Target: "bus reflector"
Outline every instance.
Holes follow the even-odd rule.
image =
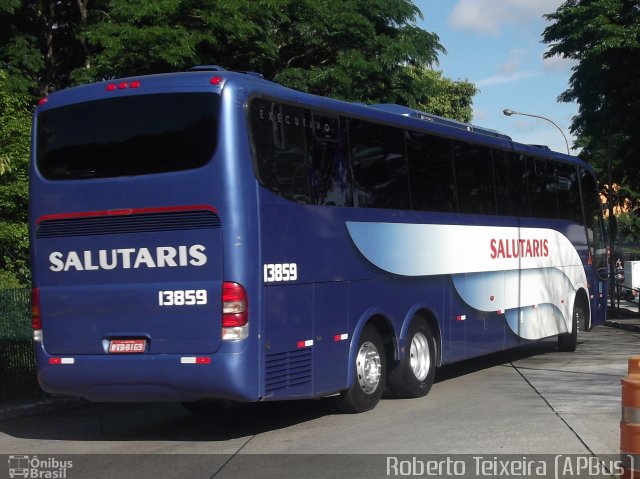
[[[231,341],[245,339],[248,335],[248,299],[246,291],[241,284],[233,282],[224,282],[222,290],[222,340]]]
[[[75,363],[75,359],[74,358],[62,357],[64,358],[58,357],[51,357],[53,358],[49,358],[49,364],[52,365],[71,365]]]
[[[181,364],[211,364],[211,357],[208,357],[204,356],[206,357],[181,357]]]
[[[297,346],[298,348],[302,348],[309,347],[313,346],[314,342],[313,340],[305,340],[303,341],[298,341]]]
[[[340,342],[338,341],[348,340],[349,336],[346,332],[345,334],[338,334],[334,336],[334,342]]]

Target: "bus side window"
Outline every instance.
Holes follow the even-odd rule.
[[[566,219],[582,224],[583,220],[578,177],[577,166],[573,165],[559,163],[556,167],[556,173],[557,191],[559,206],[559,218]]]
[[[585,223],[591,256],[593,261],[593,265],[600,278],[607,278],[609,273],[608,269],[607,254],[607,242],[606,231],[602,214],[602,205],[598,188],[594,177],[585,168],[580,168],[580,177],[584,208],[585,219]]]
[[[312,126],[307,129],[307,152],[309,168],[309,178],[311,186],[312,203],[317,205],[352,206],[349,176],[347,139],[343,121],[336,117],[331,117],[305,110],[306,123]]]
[[[490,149],[484,146],[457,141],[454,142],[455,169],[459,208],[460,213],[486,214],[491,215],[496,213],[492,159]]]
[[[530,196],[532,217],[556,219],[558,216],[557,187],[554,163],[541,158],[528,157],[528,185]]]
[[[302,109],[257,99],[251,102],[250,113],[251,129],[259,179],[264,186],[283,197],[301,203],[309,203],[311,199],[307,165],[305,159],[305,127]]]
[[[530,212],[529,201],[526,180],[526,162],[522,156],[511,152],[497,149],[493,151],[494,167],[494,174],[496,183],[497,211],[499,215],[516,216],[529,216]]]
[[[355,207],[410,209],[408,176],[404,140],[404,130],[378,124],[352,119],[349,123],[350,157],[353,177],[354,199]]]
[[[407,131],[406,135],[410,185],[413,208],[418,210],[448,212],[457,212],[457,207],[455,191],[455,184],[451,141],[423,133]]]

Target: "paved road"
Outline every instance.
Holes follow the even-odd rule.
[[[210,416],[194,416],[175,404],[94,404],[73,410],[0,423],[0,452],[5,454],[38,456],[42,458],[71,454],[136,454],[141,456],[102,456],[91,459],[91,473],[81,477],[114,477],[100,473],[118,470],[121,478],[123,466],[134,477],[221,477],[275,477],[274,473],[293,472],[296,467],[315,470],[316,477],[339,477],[326,473],[333,467],[340,471],[344,460],[357,465],[354,470],[366,471],[366,465],[379,464],[389,455],[478,454],[483,455],[510,454],[519,455],[548,454],[613,455],[619,452],[620,379],[625,375],[629,356],[640,353],[640,333],[601,327],[580,336],[578,352],[558,353],[555,341],[542,342],[517,350],[476,359],[442,369],[430,394],[425,398],[410,400],[383,400],[374,411],[358,415],[339,415],[328,400],[236,405]],[[322,456],[335,454],[377,454],[381,456]],[[370,472],[362,472],[362,477],[377,477]],[[0,478],[7,472],[0,462]],[[191,454],[213,456],[178,456]],[[351,470],[351,477],[361,477]]]

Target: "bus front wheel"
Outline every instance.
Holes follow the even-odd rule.
[[[586,330],[586,315],[584,310],[581,305],[576,302],[573,309],[572,326],[572,331],[558,335],[558,346],[560,351],[565,352],[573,352],[577,349],[578,331],[582,331]]]
[[[384,345],[377,330],[371,325],[367,325],[363,330],[358,342],[358,348],[356,352],[354,370],[355,377],[352,386],[340,394],[336,399],[336,406],[340,411],[348,413],[359,413],[368,411],[374,408],[381,398],[385,388],[386,375],[387,369]]]
[[[389,374],[389,383],[392,395],[399,398],[416,398],[425,396],[430,390],[435,377],[436,352],[434,336],[427,322],[418,317],[414,319],[407,334],[407,349],[404,359],[398,362]]]

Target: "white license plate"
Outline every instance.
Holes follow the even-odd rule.
[[[111,341],[110,339],[108,353],[121,354],[144,353],[146,348],[146,339],[115,339]]]

